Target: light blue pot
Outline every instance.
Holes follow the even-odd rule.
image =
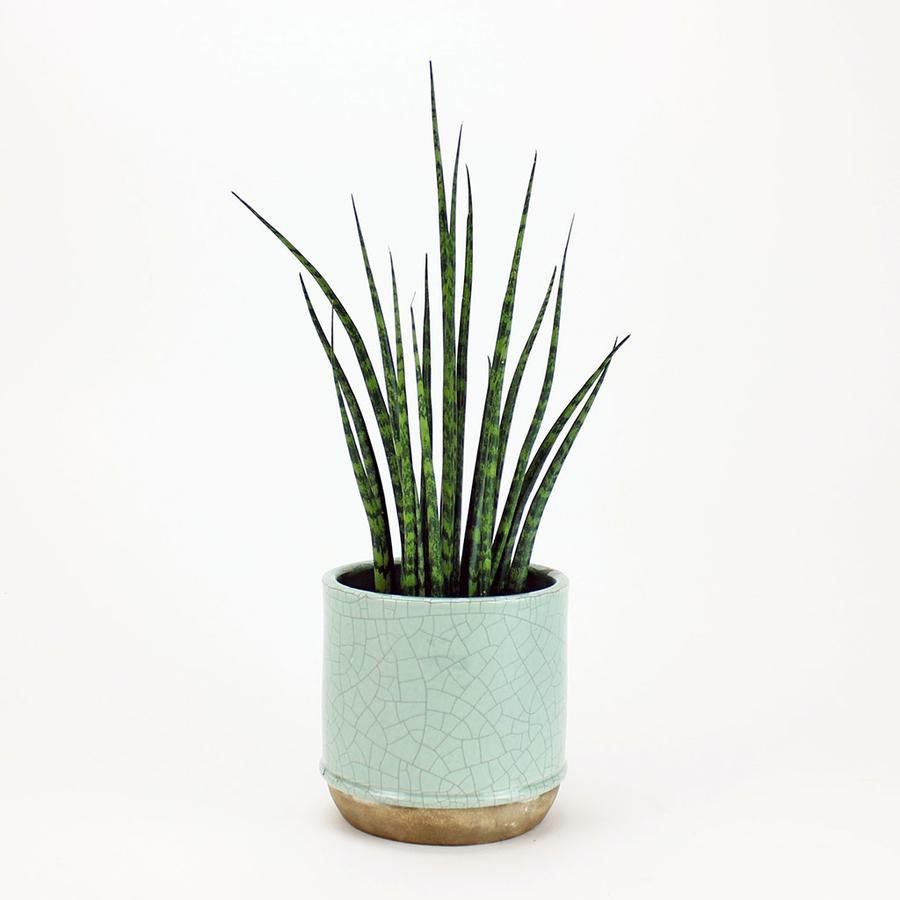
[[[381,594],[363,588],[370,562],[337,568],[324,576],[325,640],[322,773],[330,786],[363,802],[421,809],[460,810],[531,801],[559,786],[565,771],[567,577],[556,571],[535,566],[532,577],[541,585],[528,593],[479,599],[411,597]]]

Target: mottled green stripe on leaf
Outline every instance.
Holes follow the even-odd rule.
[[[399,469],[394,449],[393,433],[389,413],[367,349],[360,333],[354,321],[328,282],[314,265],[282,234],[236,193],[231,193],[288,249],[310,275],[328,299],[349,339],[363,376],[367,392],[370,398],[387,460],[395,498],[400,496]]]
[[[551,492],[559,475],[561,469],[605,379],[609,366],[609,361],[621,344],[617,342],[609,356],[585,403],[559,447],[539,486],[526,516],[511,567],[507,588],[516,593],[524,589],[536,535],[539,524]]]
[[[428,403],[426,394],[424,374],[420,358],[415,321],[415,317],[411,310],[414,363],[415,363],[421,441],[422,477],[421,508],[425,526],[426,543],[424,556],[427,562],[425,588],[431,596],[440,596],[447,592],[442,570],[440,545],[441,539],[436,483],[433,460],[431,425],[428,418]]]
[[[491,365],[484,417],[482,423],[476,467],[481,471],[483,480],[482,495],[477,505],[470,503],[470,518],[473,514],[479,519],[466,527],[473,539],[465,576],[470,584],[477,581],[480,593],[486,593],[490,588],[491,558],[496,511],[495,497],[498,466],[496,461],[499,438],[501,396],[513,314],[520,261],[536,166],[536,154],[529,178],[514,249],[507,286],[503,301]],[[477,533],[478,541],[473,540]]]
[[[538,401],[519,454],[502,515],[495,536],[492,555],[492,578],[496,584],[501,561],[508,565],[507,541],[523,484],[531,452],[538,435],[546,410],[554,378],[559,336],[567,257],[572,231],[572,222],[570,224],[560,268],[553,325],[544,376]]]
[[[440,512],[441,518],[441,545],[442,567],[445,580],[451,580],[453,572],[453,538],[456,502],[456,473],[458,440],[457,431],[456,346],[455,304],[455,244],[449,226],[434,85],[433,72],[430,67],[432,129],[437,190],[440,261],[442,292],[443,374],[442,392],[443,396],[442,414],[443,418],[441,492]]]
[[[453,553],[451,581],[452,590],[457,593],[464,593],[461,583],[461,544],[463,481],[465,450],[467,395],[467,365],[473,277],[473,201],[470,174],[467,165],[466,170],[467,192],[467,212],[464,269],[457,351],[457,446],[454,520],[451,545]]]
[[[499,439],[497,454],[497,475],[495,483],[495,489],[491,502],[496,505],[500,482],[503,474],[506,453],[514,410],[524,373],[533,347],[541,327],[553,288],[556,276],[556,268],[554,268],[546,293],[526,342],[521,353],[507,392],[500,424]]]
[[[355,473],[359,475],[354,458],[354,454],[359,455],[363,468],[365,486],[361,486],[357,477],[357,483],[367,516],[372,541],[374,573],[377,589],[387,591],[392,588],[393,560],[388,512],[382,483],[374,451],[362,411],[350,384],[333,348],[331,341],[327,338],[316,314],[301,274],[300,279],[306,305],[319,340],[330,362],[343,413],[343,402],[345,398],[359,442],[359,449],[356,453],[356,440],[345,431],[345,437]]]
[[[418,575],[417,564],[419,527],[417,520],[416,488],[413,471],[409,427],[408,403],[402,333],[397,285],[392,256],[390,262],[395,325],[398,396],[397,404],[398,442],[398,456],[400,461],[402,508],[400,512],[403,555],[401,562],[401,590],[405,593],[414,593],[417,587]]]
[[[495,584],[507,585],[509,579],[513,545],[531,493],[537,483],[542,468],[560,435],[568,422],[575,413],[584,398],[604,374],[614,355],[628,341],[627,337],[622,341],[616,343],[611,351],[591,374],[561,413],[540,445],[527,469],[509,529],[509,534],[504,551],[495,575]]]

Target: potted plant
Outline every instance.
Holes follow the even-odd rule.
[[[389,332],[354,202],[353,212],[376,325],[382,378],[353,318],[326,278],[302,252],[238,196],[299,261],[301,289],[318,339],[329,363],[348,452],[371,535],[372,561],[342,566],[324,575],[325,633],[323,773],[338,809],[351,824],[367,832],[403,841],[440,844],[480,843],[512,837],[537,825],[554,801],[565,767],[565,653],[568,580],[559,571],[532,564],[532,548],[547,500],[622,341],[616,340],[538,443],[554,376],[569,237],[511,376],[505,385],[518,273],[535,169],[529,177],[483,401],[470,489],[466,495],[463,477],[468,415],[468,351],[473,279],[473,206],[471,182],[466,170],[467,211],[463,254],[457,254],[457,197],[460,139],[448,185],[442,160],[433,78],[430,72],[440,269],[441,341],[440,419],[434,414],[429,274],[426,255],[421,340],[412,309],[410,337],[404,339],[392,258],[393,340]],[[555,289],[554,315],[542,386],[518,455],[509,455],[510,426],[524,372]],[[375,419],[373,431],[334,345],[334,318],[349,339]],[[308,277],[331,306],[331,327],[328,335],[309,296]],[[387,469],[382,473],[374,443],[380,441]],[[512,471],[507,492],[501,497],[501,476]],[[414,380],[407,375],[410,342]],[[440,429],[441,462],[434,459]]]

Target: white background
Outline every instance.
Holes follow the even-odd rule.
[[[9,2],[0,11],[2,217],[0,234],[0,894],[13,900],[190,897],[896,897],[900,747],[898,639],[900,226],[900,11],[890,2],[470,2]],[[318,262],[371,336],[371,319],[348,198],[354,190],[384,291],[388,243],[397,261],[404,309],[421,283],[422,253],[437,250],[427,99],[427,59],[434,59],[445,146],[461,120],[477,205],[472,396],[480,393],[531,155],[540,153],[514,336],[518,348],[575,211],[554,412],[617,335],[631,332],[555,490],[535,553],[571,575],[569,778],[541,828],[507,844],[462,849],[416,848],[365,837],[340,820],[319,777],[320,573],[367,553],[367,533],[341,436],[329,375],[306,317],[291,257],[228,195],[237,188]]]

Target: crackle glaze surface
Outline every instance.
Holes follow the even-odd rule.
[[[565,635],[568,583],[561,573],[535,568],[552,580],[548,587],[525,594],[483,599],[401,597],[368,592],[340,583],[337,578],[365,566],[356,564],[325,575],[324,749],[321,769],[330,786],[365,800],[418,808],[469,808],[529,800],[560,784],[565,768]]]

